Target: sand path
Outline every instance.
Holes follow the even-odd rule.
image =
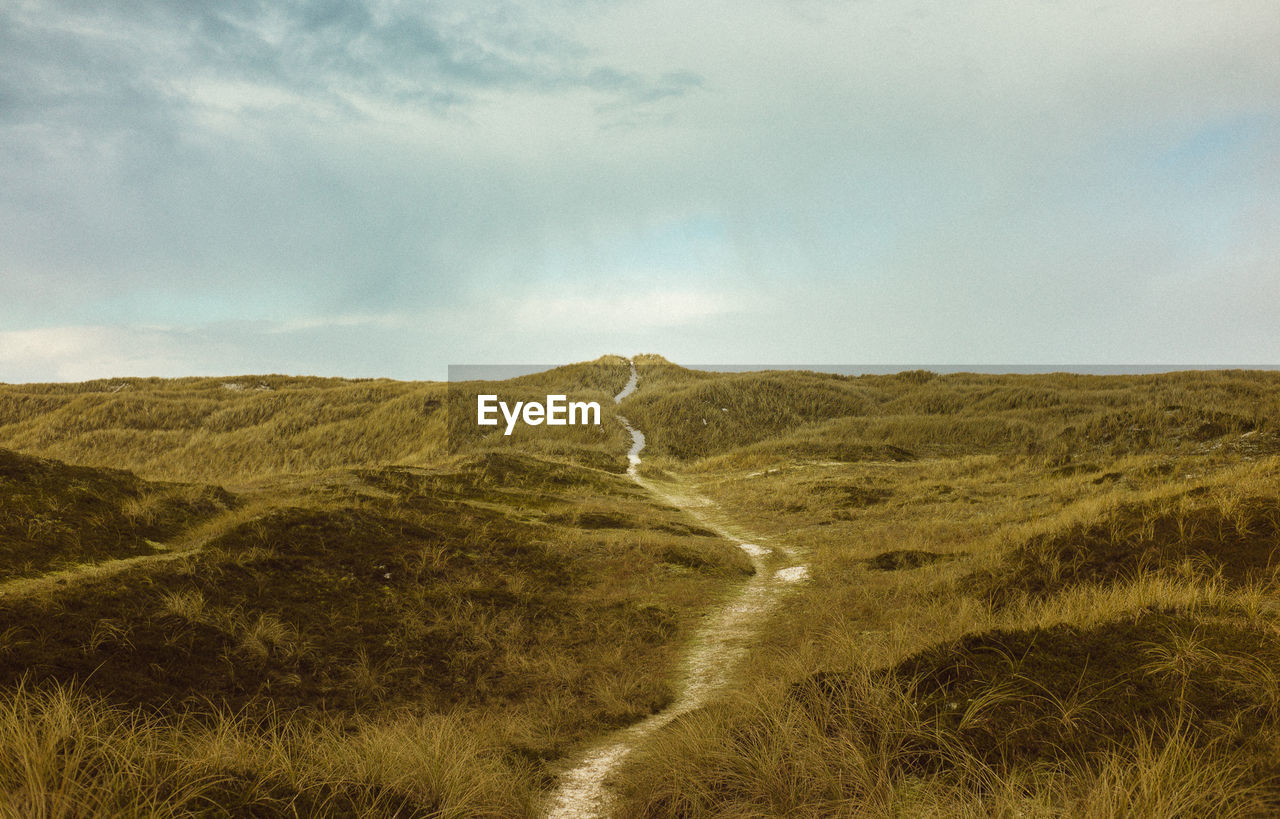
[[[701,707],[731,682],[736,666],[758,640],[759,629],[773,609],[780,603],[788,587],[807,578],[808,568],[798,564],[786,549],[760,538],[732,524],[710,500],[684,491],[680,486],[648,479],[639,475],[640,453],[645,447],[645,436],[621,415],[617,416],[632,436],[628,476],[662,501],[685,510],[705,526],[732,541],[748,555],[755,569],[754,575],[721,607],[710,614],[693,638],[680,668],[677,698],[668,708],[624,729],[612,733],[593,746],[561,777],[560,785],[549,802],[548,816],[552,819],[581,819],[610,816],[615,798],[608,779],[632,750],[680,715]],[[635,390],[639,377],[633,361],[630,380],[614,400],[618,404]]]

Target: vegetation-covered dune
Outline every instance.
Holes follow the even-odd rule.
[[[664,708],[675,697],[680,659],[699,623],[753,571],[744,554],[681,507],[709,497],[719,518],[803,557],[808,579],[791,585],[722,691],[646,738],[617,770],[615,813],[626,816],[855,815],[1265,815],[1280,810],[1280,596],[1280,373],[1238,371],[1129,376],[931,374],[849,377],[807,372],[709,373],[638,355],[639,389],[617,409],[648,437],[640,485],[625,476],[628,435],[613,419],[613,398],[630,375],[626,360],[612,356],[502,383],[433,384],[272,376],[0,386],[0,816],[235,815],[521,816],[541,813],[559,772],[595,740]],[[479,391],[520,399],[561,392],[602,404],[602,428],[522,427],[512,436],[467,425]]]
[[[1280,809],[1280,712],[1278,570],[1280,566],[1280,377],[1270,372],[1210,372],[1127,377],[902,374],[856,378],[786,373],[685,375],[665,363],[640,363],[669,388],[641,393],[622,406],[665,455],[649,468],[684,476],[746,526],[787,540],[807,555],[812,577],[775,620],[734,694],[673,726],[624,771],[624,815],[1133,815],[1137,816],[1268,815]],[[796,387],[789,404],[779,383]]]
[[[908,371],[892,375],[851,377],[802,371],[719,373],[687,371],[658,358],[637,357],[644,386],[622,409],[648,435],[651,451],[687,462],[732,454],[734,464],[756,455],[762,462],[772,455],[849,460],[983,454],[1071,456],[1094,451],[1109,455],[1195,449],[1215,444],[1274,452],[1280,449],[1280,408],[1274,398],[1280,386],[1280,373],[1249,371],[1179,372],[1141,376],[935,374],[927,371]],[[1258,433],[1258,440],[1240,439],[1244,433]]]
[[[538,434],[505,441],[500,430],[481,437],[472,423],[475,416],[474,393],[498,388],[484,382],[445,383],[268,375],[219,378],[149,379],[127,378],[67,384],[0,385],[0,446],[80,465],[130,469],[146,479],[247,483],[271,476],[303,474],[325,469],[395,464],[428,465],[444,455],[485,445],[509,446],[516,442],[533,451],[575,450],[594,460],[627,448],[617,426],[539,428]],[[624,359],[613,356],[502,382],[502,391],[516,397],[564,392],[607,405],[628,378]],[[450,441],[450,417],[470,434],[465,441]]]

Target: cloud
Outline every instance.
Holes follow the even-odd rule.
[[[115,376],[166,374],[200,374],[200,362],[191,358],[192,346],[183,334],[157,330],[95,326],[72,326],[19,331],[0,332],[0,380],[11,382],[50,381],[73,381]]]
[[[985,0],[953,6],[922,2],[587,2],[262,4],[239,0],[222,4],[17,2],[0,13],[0,328],[15,330],[98,327],[136,334],[128,343],[174,365],[283,369],[417,370],[417,361],[348,342],[363,335],[448,360],[475,353],[506,361],[533,347],[544,361],[614,349],[682,350],[703,361],[753,345],[768,360],[1054,360],[1151,358],[1246,360],[1268,340],[1276,302],[1271,236],[1280,217],[1280,10],[1271,0],[1139,8]],[[228,357],[215,362],[177,331],[153,339],[140,327],[161,326],[211,333]],[[452,334],[415,336],[417,317]],[[578,336],[539,320],[584,327]],[[238,325],[257,348],[227,330]]]
[[[630,331],[649,331],[690,325],[742,310],[741,301],[711,292],[690,290],[656,290],[644,293],[619,292],[591,295],[533,296],[510,305],[509,309],[518,327],[526,331],[554,328],[576,332],[597,332],[626,327]]]
[[[126,326],[78,325],[0,332],[0,382],[74,381],[108,377],[170,377],[273,373],[357,377],[442,378],[444,357],[419,325],[399,317],[349,316],[319,321],[227,321],[184,326]],[[440,364],[428,360],[431,355],[440,356]]]
[[[289,319],[269,324],[263,332],[271,334],[280,334],[334,328],[375,328],[392,329],[410,326],[415,322],[411,317],[401,314],[344,314],[321,317]]]
[[[262,5],[257,3],[201,4],[152,2],[90,5],[54,0],[11,6],[0,19],[6,81],[0,115],[10,119],[59,115],[68,122],[139,125],[147,113],[161,107],[183,116],[198,115],[205,106],[253,111],[271,107],[319,108],[353,114],[342,102],[347,94],[440,111],[493,91],[555,94],[582,88],[637,103],[683,93],[699,83],[691,73],[666,69],[649,75],[615,65],[566,34],[566,26],[544,23],[536,8],[512,4],[488,10],[461,1],[423,4],[339,3]]]

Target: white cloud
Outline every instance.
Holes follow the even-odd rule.
[[[288,10],[227,21],[221,7],[174,4],[132,20],[131,5],[83,11],[55,2],[22,4],[15,28],[0,24],[0,116],[0,135],[0,327],[64,327],[0,336],[0,378],[270,369],[379,372],[398,354],[359,338],[415,343],[414,332],[433,332],[438,364],[469,354],[563,360],[633,346],[706,360],[744,349],[742,328],[771,327],[750,341],[773,360],[917,361],[1138,359],[1247,360],[1274,354],[1274,227],[1280,214],[1280,6],[1272,0],[1151,4],[787,0],[568,4],[550,0],[477,11],[460,1],[404,10],[416,28],[346,3],[338,16]],[[103,328],[134,322],[206,330]],[[217,320],[240,320],[238,331],[207,329]]]
[[[416,348],[412,322],[405,316],[352,316],[308,320],[223,322],[193,326],[67,326],[0,332],[0,382],[75,381],[113,377],[168,377],[230,375],[268,372],[361,377],[380,376],[418,378],[439,377],[405,354]],[[371,352],[377,361],[366,366],[360,360]],[[353,343],[353,338],[362,338],[366,344]]]
[[[358,328],[362,327],[390,329],[409,327],[414,324],[414,318],[403,314],[389,313],[385,314],[353,314],[308,318],[290,319],[268,323],[263,332],[270,334],[283,334],[332,328]]]
[[[52,381],[75,381],[114,376],[147,376],[161,374],[193,374],[189,370],[193,365],[190,346],[183,343],[181,334],[159,329],[92,326],[71,326],[0,332],[0,381],[11,382]]]
[[[620,289],[616,292],[588,295],[534,296],[508,306],[515,323],[524,331],[565,332],[596,332],[625,329],[630,332],[687,326],[741,310],[744,305],[742,299],[708,291],[663,289],[642,293],[628,293]]]

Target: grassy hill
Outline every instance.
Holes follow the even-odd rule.
[[[219,487],[144,481],[127,471],[72,466],[0,449],[0,583],[15,577],[37,576],[79,564],[167,551],[168,542],[206,520],[237,505],[235,497]]]
[[[134,379],[51,385],[0,385],[0,794],[0,815],[537,815],[557,767],[584,742],[666,706],[681,650],[706,612],[752,571],[733,545],[624,476],[628,441],[622,426],[481,431],[469,423],[479,391],[521,401],[555,392],[600,402],[607,415],[629,372],[624,359],[609,356],[510,381],[451,384],[251,376],[217,379]],[[638,355],[639,389],[619,408],[649,439],[642,472],[685,494],[710,497],[727,520],[788,545],[810,569],[774,614],[731,689],[663,729],[622,768],[620,816],[771,815],[1266,815],[1280,808],[1280,586],[1280,373],[1238,371],[1116,376],[905,373],[855,378],[808,372],[706,373]]]
[[[1270,372],[1208,372],[1126,377],[901,374],[847,378],[802,373],[686,374],[654,361],[652,383],[667,378],[667,389],[639,393],[622,406],[664,455],[648,468],[685,476],[747,527],[783,538],[807,555],[812,578],[788,603],[736,691],[672,728],[626,769],[624,815],[1268,815],[1280,808],[1280,686],[1273,667],[1280,654],[1280,435],[1280,377]]]
[[[39,716],[0,728],[48,768],[0,769],[0,790],[34,793],[66,790],[64,799],[107,798],[106,812],[123,809],[136,783],[104,781],[96,749],[104,737],[82,722],[106,707],[120,749],[195,788],[165,803],[179,812],[213,802],[234,812],[270,810],[280,802],[327,809],[384,812],[444,805],[426,765],[458,767],[451,775],[470,776],[473,762],[495,778],[471,783],[479,800],[450,805],[463,813],[509,790],[497,813],[531,811],[544,760],[556,759],[574,742],[662,708],[674,651],[699,608],[751,568],[735,549],[613,473],[516,454],[488,453],[431,468],[385,467],[333,473],[257,503],[253,516],[232,513],[221,531],[175,561],[137,565],[21,595],[0,584],[0,684],[14,716],[35,707]],[[322,758],[391,725],[400,731],[445,716],[460,745],[480,745],[470,758],[448,759],[408,747],[386,751],[405,755],[398,768],[330,782]],[[50,739],[46,698],[77,692],[62,741],[86,755],[85,768],[68,772],[41,750]],[[262,750],[245,758],[202,750],[210,731]],[[128,474],[74,467],[80,478],[125,480]],[[165,761],[177,749],[196,762]],[[152,531],[140,525],[126,531],[131,538]]]
[[[1237,437],[1245,433],[1266,432],[1256,444],[1274,451],[1280,427],[1280,405],[1273,399],[1280,388],[1280,373],[1251,371],[1182,372],[1144,376],[934,374],[923,370],[890,375],[849,377],[802,371],[715,373],[687,371],[657,357],[637,357],[643,388],[626,400],[622,411],[647,433],[652,451],[687,463],[732,454],[729,463],[766,462],[772,457],[850,460],[984,454],[1070,455],[1096,451],[1111,456],[1129,453],[1189,450],[1233,436],[1229,443],[1249,447]]]
[[[485,446],[519,446],[541,452],[576,455],[597,462],[622,448],[624,432],[614,426],[540,428],[537,435],[504,440],[501,431],[460,441],[450,439],[450,416],[457,422],[475,418],[474,393],[500,388],[491,382],[438,383],[268,375],[221,378],[148,379],[126,378],[67,384],[0,385],[0,446],[80,465],[127,469],[152,480],[243,483],[319,470],[393,464],[425,466],[444,456]],[[502,392],[514,400],[560,392],[609,405],[629,377],[624,358],[606,356],[596,361],[570,365],[500,383]]]

